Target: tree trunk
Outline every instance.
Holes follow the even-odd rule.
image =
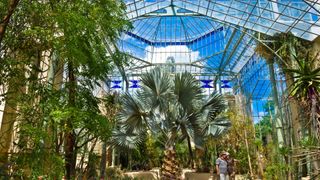
[[[70,180],[75,178],[76,154],[75,149],[76,142],[75,141],[76,139],[74,130],[72,122],[73,121],[73,117],[71,117],[66,120],[65,129],[65,157],[66,178],[66,179]],[[68,68],[69,90],[69,106],[74,108],[75,104],[76,82],[76,79],[74,73],[74,68],[72,63],[71,60],[68,64]]]
[[[170,180],[174,179],[177,180],[181,179],[181,170],[179,166],[179,164],[176,158],[176,154],[175,147],[173,146],[166,146],[166,148],[164,152],[164,156],[162,165],[161,170],[161,180]]]
[[[249,145],[248,141],[247,132],[245,128],[244,133],[245,142],[247,153],[248,162],[249,168],[250,176],[253,177],[253,172],[251,159]]]
[[[277,86],[275,76],[274,69],[274,65],[273,61],[269,61],[268,66],[269,66],[270,78],[272,87],[272,91],[274,103],[275,111],[275,123],[276,127],[277,137],[278,146],[280,147],[287,146],[288,146],[292,143],[289,143],[290,139],[290,138],[285,135],[290,134],[285,131],[284,125],[288,123],[285,123],[282,112],[280,108],[280,103],[279,103]],[[286,164],[291,165],[292,165],[292,158],[288,156],[284,156],[284,157]],[[287,173],[287,177],[288,179],[292,179],[292,174],[290,170],[289,170],[285,173]],[[287,126],[285,126],[287,130],[288,130]]]
[[[95,179],[96,175],[97,177],[96,171],[97,167],[96,169],[96,164],[97,158],[95,154],[94,155],[94,151],[97,141],[99,140],[97,139],[91,141],[93,141],[93,142],[90,149],[88,157],[88,162],[85,173],[85,178],[83,179]],[[85,151],[84,153],[86,153]]]
[[[313,88],[309,90],[309,97],[311,97],[310,104],[311,113],[310,114],[310,122],[312,122],[312,126],[314,133],[313,133],[315,138],[318,140],[320,140],[320,129],[319,122],[319,108],[317,104],[317,97],[316,92]]]
[[[74,179],[75,175],[75,168],[76,164],[75,159],[76,161],[75,144],[75,134],[72,132],[67,132],[65,135],[65,161],[66,175],[66,179],[69,180]],[[70,124],[66,126],[70,127]]]
[[[16,111],[17,107],[16,97],[18,96],[18,92],[14,90],[14,82],[10,82],[9,84],[8,93],[6,97],[5,105],[4,110],[3,117],[1,125],[0,134],[0,168],[6,169],[5,165],[6,166],[8,162],[8,155],[10,147],[12,142],[12,138],[14,129],[14,124],[16,120],[17,115]]]
[[[4,37],[6,29],[9,23],[11,17],[16,9],[17,6],[20,0],[9,0],[8,9],[7,14],[3,17],[4,18],[0,17],[1,18],[3,19],[0,21],[0,46],[1,48],[2,41]]]
[[[24,84],[21,84],[25,81],[23,79],[24,73],[23,75],[18,72],[19,73],[15,77],[11,77],[8,84],[7,96],[5,98],[5,104],[4,111],[0,128],[0,162],[0,168],[2,168],[6,169],[5,165],[6,166],[8,162],[8,155],[13,140],[14,126],[15,123],[17,118],[18,98],[21,94],[25,92],[25,88]],[[18,65],[16,72],[17,71],[24,72],[23,65]]]
[[[310,118],[310,122],[312,122],[312,128],[314,132],[313,136],[317,139],[318,143],[320,139],[320,126],[319,122],[320,118],[320,113],[319,105],[318,105],[316,92],[314,88],[310,88],[308,94],[309,92],[310,102],[309,100],[310,106],[310,111],[311,109]],[[313,156],[312,157],[313,163],[313,168],[314,174],[318,174],[320,164],[318,156],[320,155],[315,155]]]
[[[101,142],[103,143],[102,146],[102,153],[101,157],[100,170],[100,179],[104,179],[106,174],[106,170],[107,156],[107,147],[106,142]]]
[[[112,158],[111,163],[111,167],[115,167],[116,161],[115,163],[116,159],[116,152],[115,147],[112,147],[112,150],[111,157],[112,155],[111,160]]]
[[[301,138],[301,124],[299,115],[300,113],[300,108],[296,100],[292,98],[288,100],[288,102],[291,115],[291,119],[293,136],[292,141],[293,147],[294,149],[298,149],[299,145],[299,142]],[[293,84],[293,76],[291,73],[287,72],[285,72],[285,77],[286,85],[287,89],[291,88]],[[299,175],[301,170],[300,166],[299,161],[294,162],[294,160],[290,156],[291,161],[295,163],[293,165],[295,177],[296,179]],[[299,152],[293,152],[295,154]]]
[[[47,80],[50,87],[55,91],[57,91],[61,89],[61,85],[63,80],[63,62],[58,60],[58,58],[53,54],[50,59],[49,62],[49,70]],[[50,156],[54,153],[55,153],[59,153],[54,151],[55,142],[58,141],[57,125],[56,121],[55,123],[52,119],[48,123],[46,127],[48,135],[45,141],[44,146],[45,144],[46,153]],[[49,174],[51,169],[50,163],[45,163],[45,174]],[[49,162],[50,157],[45,157],[44,162]]]
[[[188,148],[190,157],[189,162],[190,162],[190,166],[193,170],[194,166],[194,158],[192,149],[190,137],[188,136],[187,135]]]

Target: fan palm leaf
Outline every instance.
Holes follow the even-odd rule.
[[[222,96],[216,92],[215,92],[211,94],[206,102],[205,102],[200,111],[201,114],[203,114],[203,118],[202,119],[207,122],[211,122],[212,121],[216,119],[214,118],[218,116],[217,115],[223,112],[226,108],[226,104]]]
[[[164,71],[161,71],[160,68],[156,68],[150,72],[143,75],[142,74],[141,81],[142,85],[141,86],[143,94],[150,99],[151,104],[153,108],[159,107],[159,110],[162,111],[168,108],[168,105],[167,100],[171,98],[172,98],[173,94],[171,86],[172,86],[172,80],[169,73]]]
[[[114,146],[122,148],[130,149],[134,149],[135,148],[139,145],[143,143],[145,141],[146,133],[144,132],[135,132],[135,133],[122,130],[121,129],[123,128],[118,128],[120,129],[115,129],[113,132],[112,137],[109,143]]]
[[[192,74],[186,72],[184,73],[177,74],[175,75],[174,86],[174,93],[177,97],[177,101],[183,106],[183,108],[190,112],[194,111],[195,107],[198,103],[200,101],[203,99],[203,92],[198,82],[192,75]]]
[[[128,93],[126,93],[121,99],[122,105],[122,109],[118,115],[118,117],[119,123],[123,124],[124,128],[128,131],[133,131],[133,129],[143,129],[146,124],[144,123],[146,123],[145,119],[148,114],[149,113],[145,110],[144,105],[140,100]]]

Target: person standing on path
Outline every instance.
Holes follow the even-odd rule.
[[[220,180],[229,180],[228,170],[227,167],[228,169],[227,156],[227,152],[225,152],[223,151],[220,155],[220,156],[216,161],[216,168],[217,174],[220,178]]]

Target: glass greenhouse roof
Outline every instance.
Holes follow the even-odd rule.
[[[259,32],[271,35],[278,32],[291,32],[298,37],[308,40],[314,40],[320,33],[320,24],[319,20],[320,4],[320,0],[174,0],[125,0],[127,7],[127,14],[130,19],[138,18],[143,16],[164,15],[188,15],[193,13],[197,13],[215,19],[215,20],[236,25]],[[172,11],[168,11],[169,7],[174,7]]]
[[[159,64],[166,64],[171,63],[196,67],[203,69],[203,72],[216,73],[222,73],[231,75],[239,71],[246,62],[247,58],[253,55],[254,51],[254,41],[248,30],[238,27],[229,26],[213,20],[210,18],[199,15],[190,15],[188,16],[169,16],[147,17],[140,18],[133,20],[133,30],[123,33],[118,46],[121,50],[129,54],[138,62],[132,63],[131,69],[137,69]]]
[[[220,86],[220,90],[225,87],[229,93],[232,87],[235,94],[241,92],[251,103],[253,114],[257,119],[262,113],[263,106],[270,98],[272,93],[268,66],[264,59],[255,54],[255,45],[261,34],[275,35],[275,33],[290,32],[302,39],[312,41],[320,35],[320,0],[124,0],[127,7],[126,14],[134,28],[122,33],[117,45],[119,49],[129,55],[129,65],[125,70],[128,77],[129,89],[139,88],[139,75],[158,65],[164,66],[173,72],[186,71],[193,73],[208,93],[214,90],[216,80]],[[126,85],[119,74],[111,77],[111,86],[120,89]],[[283,78],[276,68],[279,95],[283,92]]]
[[[242,68],[254,54],[255,45],[257,33],[267,34],[271,35],[282,32],[291,32],[298,37],[308,40],[314,40],[320,33],[320,0],[307,1],[299,0],[218,0],[211,1],[204,0],[125,0],[127,8],[127,15],[133,25],[133,29],[123,33],[118,45],[121,50],[128,53],[132,59],[129,72],[133,74],[139,74],[147,70],[146,68],[159,64],[167,64],[169,63],[181,66],[189,66],[199,68],[203,72],[216,74],[233,75],[240,72]]]

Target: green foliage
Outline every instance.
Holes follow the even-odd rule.
[[[300,145],[304,148],[313,147],[317,147],[318,145],[318,140],[313,136],[308,136],[304,137],[300,142]]]
[[[45,176],[50,179],[61,178],[64,173],[64,163],[63,159],[59,154],[53,153],[48,153],[44,148],[43,140],[32,146],[33,150],[28,152],[22,152],[15,156],[10,160],[15,163],[12,166],[12,172],[9,176],[14,177],[17,179],[21,179],[25,178],[30,179],[36,179],[40,176],[46,174]]]
[[[259,41],[257,46],[256,48],[256,52],[263,57],[269,62],[273,62],[275,57],[277,60],[276,62],[280,64],[280,67],[284,68],[288,68],[292,67],[293,63],[293,54],[295,50],[295,48],[299,49],[299,57],[303,57],[306,53],[306,51],[311,48],[309,47],[313,44],[308,41],[295,37],[292,33],[288,32],[290,33],[278,33],[272,36],[266,35],[261,35],[262,42]],[[276,52],[278,56],[276,56],[275,52]],[[279,58],[280,56],[281,60]]]
[[[114,139],[117,145],[126,146],[133,149],[138,144],[143,142],[139,136],[143,137],[147,130],[151,133],[153,137],[157,138],[161,137],[164,144],[169,146],[188,137],[193,138],[198,136],[202,137],[207,133],[209,128],[213,126],[222,131],[226,130],[230,123],[223,121],[217,117],[224,109],[225,105],[222,97],[215,93],[205,100],[202,95],[200,86],[194,77],[189,73],[184,73],[176,74],[174,78],[171,78],[170,74],[158,68],[157,68],[143,75],[141,80],[142,84],[141,90],[134,95],[127,93],[122,99],[122,109],[119,115],[119,124],[121,128],[116,129],[115,137],[119,137]]]
[[[240,174],[245,174],[249,172],[249,164],[248,153],[251,158],[253,169],[256,169],[256,163],[252,162],[257,162],[256,155],[255,156],[257,146],[254,132],[255,133],[253,124],[250,119],[246,119],[243,114],[235,109],[231,109],[226,113],[229,120],[230,119],[232,125],[228,131],[223,136],[216,138],[208,138],[205,142],[206,145],[204,151],[201,156],[205,156],[209,157],[204,159],[197,164],[210,164],[214,167],[216,159],[218,158],[220,152],[224,151],[228,151],[231,157],[238,160],[235,167],[236,172]],[[245,140],[247,140],[249,145],[249,149],[246,148]]]
[[[35,178],[39,175],[45,175],[50,179],[59,179],[64,172],[63,149],[64,139],[63,132],[71,132],[76,135],[74,153],[83,152],[80,149],[88,145],[88,141],[95,139],[107,140],[110,136],[112,125],[105,116],[102,116],[98,105],[102,102],[92,93],[100,86],[99,82],[107,77],[108,73],[113,69],[115,64],[122,64],[123,56],[119,51],[112,55],[109,51],[116,41],[121,31],[131,27],[125,16],[125,4],[121,1],[111,1],[107,0],[89,1],[82,0],[74,2],[64,1],[50,1],[20,1],[18,7],[13,14],[0,48],[0,84],[13,90],[13,92],[20,91],[19,96],[12,97],[0,92],[0,102],[4,98],[11,98],[5,100],[17,103],[18,109],[17,118],[13,120],[18,125],[17,130],[18,141],[14,142],[14,147],[19,152],[12,155],[10,161],[13,165],[13,175],[19,174],[28,179]],[[60,73],[68,75],[74,74],[76,83],[69,80],[63,79],[60,87],[53,85]],[[0,2],[0,17],[2,18],[7,10],[7,0]],[[74,103],[70,103],[70,95],[75,97]],[[68,73],[64,67],[72,64],[72,68],[68,68]]]
[[[256,137],[260,139],[263,139],[267,137],[267,136],[271,136],[272,134],[272,125],[271,120],[272,122],[270,115],[266,115],[264,116],[263,116],[261,120],[257,123],[255,125],[256,133]]]
[[[93,153],[90,152],[89,154],[87,168],[87,178],[90,179],[95,179],[93,178],[97,177],[97,172],[99,160],[99,158],[97,154]]]
[[[295,78],[292,87],[288,87],[292,90],[290,90],[290,95],[297,98],[298,99],[302,100],[306,99],[310,99],[314,98],[312,96],[318,97],[318,96],[320,92],[320,68],[316,68],[316,58],[311,59],[311,58],[308,52],[306,56],[302,58],[298,58],[296,54],[293,55],[296,62],[297,62],[297,66],[295,68],[289,69],[285,69],[285,71],[293,73]]]
[[[146,156],[148,159],[149,163],[151,167],[151,168],[156,167],[160,167],[161,163],[161,159],[162,159],[164,155],[163,152],[163,146],[160,142],[153,138],[149,135],[146,141],[146,148],[147,152]]]
[[[265,174],[266,179],[271,180],[279,180],[283,179],[283,176],[280,175],[283,174],[289,170],[290,170],[290,166],[286,164],[282,163],[274,163],[272,164],[271,164],[266,167]]]
[[[186,168],[190,166],[188,163],[190,159],[189,155],[188,146],[186,141],[179,143],[176,144],[176,155],[179,163],[180,161],[181,165],[181,166],[186,167]]]
[[[0,1],[0,16],[1,18],[5,16],[5,12],[6,14],[7,12],[8,7],[7,9],[8,6],[8,0],[2,0],[4,1]]]

